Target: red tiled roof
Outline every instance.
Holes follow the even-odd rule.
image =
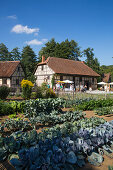
[[[107,83],[108,83],[111,75],[111,73],[104,73],[104,76],[103,81]]]
[[[82,61],[76,61],[67,59],[52,57],[48,57],[46,61],[42,63],[42,62],[37,65],[47,64],[55,73],[70,74],[78,75],[91,76],[97,77],[101,75],[98,74],[89,67]]]
[[[20,64],[20,61],[0,61],[0,77],[11,77],[14,72],[19,64]]]

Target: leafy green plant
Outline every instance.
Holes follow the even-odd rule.
[[[10,88],[6,86],[0,86],[0,99],[6,99],[10,92]]]
[[[108,169],[109,170],[113,170],[113,166],[110,166],[109,164]]]
[[[84,102],[81,104],[75,106],[76,109],[85,110],[93,110],[97,108],[102,107],[113,106],[113,100],[111,99],[101,99],[99,100],[92,100]]]
[[[113,114],[113,107],[104,107],[100,108],[97,108],[95,111],[96,114],[100,116],[105,115]]]
[[[50,88],[49,87],[46,91],[46,93],[45,97],[48,98],[56,98],[56,95],[54,91]]]
[[[8,116],[8,117],[12,119],[12,118],[16,118],[17,116],[15,113]]]
[[[0,116],[2,116],[12,114],[14,113],[14,111],[9,103],[7,102],[0,101]]]
[[[42,92],[42,88],[39,86],[37,86],[36,89],[36,98],[42,98],[43,97]]]
[[[24,106],[25,111],[25,115],[28,117],[35,117],[39,115],[39,114],[43,112],[43,113],[48,114],[52,112],[53,110],[57,110],[57,111],[61,109],[63,107],[64,101],[63,99],[58,98],[54,99],[50,98],[48,99],[43,99],[29,100],[25,102],[25,108]]]

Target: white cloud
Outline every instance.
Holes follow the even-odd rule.
[[[49,40],[47,39],[42,39],[42,42],[47,42]]]
[[[38,36],[38,33],[34,33],[35,36]]]
[[[45,41],[46,40],[47,42],[47,39],[43,39],[40,41],[36,39],[33,40],[24,42],[28,45],[42,45]]]
[[[16,25],[12,28],[11,32],[14,32],[18,34],[23,33],[30,34],[39,32],[39,28],[28,28],[28,26],[24,26],[20,24]]]
[[[12,16],[7,16],[8,19],[15,19],[16,21],[17,17],[16,15],[10,15]]]

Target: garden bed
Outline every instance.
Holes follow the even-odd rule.
[[[90,118],[95,116],[100,118],[104,118],[106,121],[110,121],[113,120],[113,114],[107,115],[103,116],[105,115],[101,116],[97,116],[99,115],[95,114],[95,111],[83,111],[87,114],[86,115],[85,117]]]
[[[62,165],[65,169],[67,165],[72,167],[70,163],[74,164],[74,167],[80,164],[76,163],[76,159],[79,160],[78,153],[80,151],[83,157],[82,159],[86,160],[86,165],[81,169],[90,169],[96,170],[97,168],[87,163],[87,157],[92,150],[98,151],[96,148],[101,147],[109,141],[112,140],[112,136],[113,132],[110,126],[113,126],[113,122],[105,123],[105,119],[107,121],[113,120],[113,115],[99,116],[94,113],[94,111],[83,111],[85,112],[77,111],[73,111],[73,109],[67,108],[61,109],[63,106],[63,101],[60,99],[41,99],[39,100],[33,100],[27,101],[21,106],[18,102],[10,103],[16,113],[24,107],[26,111],[21,115],[26,117],[19,119],[19,115],[18,113],[17,120],[11,119],[5,122],[1,127],[1,133],[3,134],[4,132],[9,130],[11,132],[16,129],[17,131],[20,130],[20,132],[11,134],[12,136],[1,138],[1,146],[5,146],[6,150],[6,157],[10,154],[15,153],[15,151],[20,151],[26,154],[29,153],[29,157],[30,158],[26,157],[26,161],[33,160],[33,167],[36,159],[32,159],[32,154],[38,158],[39,164],[43,167],[44,165],[43,161],[48,161],[47,165],[51,167],[58,166]],[[113,165],[109,162],[110,158],[107,158],[107,165],[106,163],[106,158],[104,155],[105,161],[102,163],[101,169],[107,169],[108,165]],[[15,160],[21,162],[23,168],[32,165],[27,164],[23,164],[20,159],[22,157],[20,156]],[[3,122],[10,117],[6,116],[2,116],[0,121]],[[73,155],[75,164],[69,157]],[[58,152],[63,159],[58,158]],[[27,150],[21,149],[25,146]],[[70,146],[75,146],[75,150]],[[29,127],[30,127],[35,130],[30,130]],[[50,154],[50,152],[54,156],[51,157]],[[51,158],[49,162],[48,155]],[[89,130],[93,128],[93,132]],[[6,160],[4,156],[2,160]],[[43,162],[39,162],[42,158]],[[51,160],[52,165],[49,165]],[[14,162],[11,162],[15,167]],[[49,155],[44,154],[47,152]],[[102,129],[104,129],[104,135]],[[36,145],[39,148],[35,148]],[[5,154],[3,150],[1,151]],[[94,134],[96,134],[96,138]],[[102,167],[103,165],[106,167]],[[80,169],[82,168],[78,168],[76,169]],[[86,115],[83,114],[86,113]]]

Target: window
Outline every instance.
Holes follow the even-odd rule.
[[[60,81],[63,81],[63,76],[60,76]]]
[[[3,86],[5,84],[7,84],[7,78],[3,78],[2,81]]]
[[[41,68],[42,72],[44,68],[42,64]]]
[[[19,79],[16,79],[16,85],[19,85]]]

